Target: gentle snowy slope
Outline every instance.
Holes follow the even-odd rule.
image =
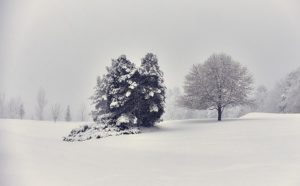
[[[137,185],[168,185],[172,186],[176,185],[231,186],[290,186],[300,186],[300,115],[284,114],[286,115],[253,113],[242,118],[220,122],[209,120],[170,121],[162,123],[156,128],[142,134],[104,138],[99,140],[92,140],[84,142],[63,142],[61,137],[68,134],[71,129],[79,125],[81,123],[48,122],[9,120],[0,120],[0,186],[73,186],[126,185],[130,186]]]

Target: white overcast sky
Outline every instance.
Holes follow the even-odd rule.
[[[129,59],[139,65],[141,58],[148,52],[154,52],[158,57],[161,68],[164,72],[167,87],[182,86],[183,81],[192,64],[201,63],[211,54],[215,52],[225,52],[244,65],[248,67],[254,76],[256,85],[263,84],[270,88],[289,72],[300,66],[300,0],[294,0],[166,0],[13,0],[0,0],[0,92],[5,92],[7,97],[21,97],[27,107],[34,107],[34,103],[39,87],[44,87],[50,104],[57,102],[65,105],[70,104],[75,106],[83,102],[87,102],[87,98],[91,95],[96,76],[105,73],[105,66],[110,65],[112,58],[116,58],[122,54],[126,54]]]

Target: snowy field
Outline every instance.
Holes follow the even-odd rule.
[[[252,113],[240,119],[227,120],[220,122],[209,120],[164,121],[156,128],[141,134],[124,136],[110,137],[104,139],[81,142],[62,142],[62,137],[67,135],[71,129],[82,123],[49,122],[12,120],[0,120],[0,186],[108,186],[113,185],[132,186],[136,185],[171,186],[181,185],[211,186],[300,186],[300,115],[286,114],[266,114]]]

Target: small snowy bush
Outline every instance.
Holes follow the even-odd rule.
[[[134,127],[123,129],[122,129],[118,127],[105,124],[93,123],[89,125],[84,125],[76,129],[73,129],[68,136],[64,137],[63,140],[71,142],[76,141],[83,141],[93,139],[97,139],[111,136],[115,136],[133,134],[137,134],[141,132],[138,128]]]

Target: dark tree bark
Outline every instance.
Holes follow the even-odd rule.
[[[219,105],[217,109],[218,113],[218,121],[221,121],[222,117],[222,107],[220,106]]]

